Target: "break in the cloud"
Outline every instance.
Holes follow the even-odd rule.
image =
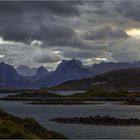
[[[108,61],[113,61],[120,62],[140,60],[140,46],[139,48],[140,40],[140,1],[107,1],[103,0],[101,1],[0,1],[0,60],[3,60],[15,66],[22,64],[27,64],[31,66],[35,66],[44,65],[50,68],[55,68],[58,63],[63,59],[79,58],[86,64],[92,64],[97,62]]]
[[[63,57],[57,54],[51,52],[45,49],[41,50],[38,50],[33,58],[35,62],[40,63],[55,63],[60,61],[64,58]]]

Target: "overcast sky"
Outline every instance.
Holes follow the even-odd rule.
[[[22,64],[31,66],[31,67],[43,65],[53,70],[62,59],[68,59],[75,58],[79,59],[86,64],[91,64],[95,63],[112,61],[117,62],[131,62],[136,60],[140,60],[140,1],[112,1],[114,0],[99,1],[43,1],[42,2],[36,1],[24,1],[20,1],[8,2],[0,1],[0,61],[4,61],[16,67]]]

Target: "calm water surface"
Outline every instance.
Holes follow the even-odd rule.
[[[85,138],[93,138],[91,139],[98,138],[104,138],[109,139],[113,138],[120,139],[139,139],[140,137],[140,126],[107,126],[89,125],[69,124],[59,124],[55,122],[50,122],[49,119],[57,117],[73,117],[77,116],[102,115],[108,115],[121,118],[129,118],[131,117],[140,119],[140,106],[120,105],[116,105],[108,102],[108,103],[97,105],[31,105],[24,103],[26,102],[10,101],[0,101],[0,108],[14,115],[25,118],[26,117],[31,117],[35,118],[38,122],[48,129],[56,131],[70,138],[80,138],[78,139]]]
[[[86,91],[50,91],[50,92],[62,95],[71,95],[77,93],[84,93]]]
[[[10,95],[16,95],[18,93],[0,93],[0,98]]]

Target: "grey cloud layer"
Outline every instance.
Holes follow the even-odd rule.
[[[123,15],[129,18],[131,18],[137,21],[140,21],[140,13],[139,15],[140,11],[140,2],[138,1],[134,1],[136,0],[132,1],[124,1],[120,2],[116,8],[117,11]]]
[[[75,57],[79,58],[85,62],[95,63],[95,57],[106,57],[110,61],[131,61],[139,59],[139,45],[140,41],[133,38],[127,35],[126,30],[132,28],[140,28],[140,1],[129,2],[131,1],[40,1],[16,1],[12,2],[6,1],[0,1],[0,35],[4,40],[15,41],[15,46],[13,50],[14,45],[10,48],[9,44],[1,45],[0,50],[1,53],[4,53],[5,57],[2,59],[15,65],[28,62],[29,65],[47,64],[49,68],[50,67],[54,67],[54,65],[64,58],[71,58]],[[131,45],[131,46],[127,48],[129,40]],[[37,41],[41,42],[37,45],[34,45],[39,42]],[[57,49],[57,53],[53,51]],[[26,56],[25,61],[23,58]],[[18,57],[18,60],[14,59]]]
[[[94,31],[88,32],[83,35],[83,39],[84,38],[88,40],[97,40],[108,39],[113,38],[114,39],[123,38],[127,38],[128,36],[124,31],[124,30],[116,28],[114,29],[110,27],[103,27],[105,28],[98,29]]]
[[[37,13],[48,12],[53,13],[57,15],[72,16],[78,15],[78,12],[76,6],[78,4],[80,4],[80,2],[76,2],[62,1],[40,1],[42,2],[36,1],[13,1],[15,2],[11,1],[0,1],[0,12],[7,13],[7,12],[13,14],[20,14],[20,15],[25,13],[26,12],[32,12]]]

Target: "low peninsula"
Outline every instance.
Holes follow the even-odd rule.
[[[67,118],[63,117],[51,119],[50,121],[52,121],[64,124],[72,124],[70,123],[77,124],[82,124],[97,125],[112,125],[127,126],[140,126],[140,119],[133,118],[125,119],[116,118],[108,116],[109,115],[104,116],[100,116],[96,115],[97,116],[83,117],[79,117]]]

